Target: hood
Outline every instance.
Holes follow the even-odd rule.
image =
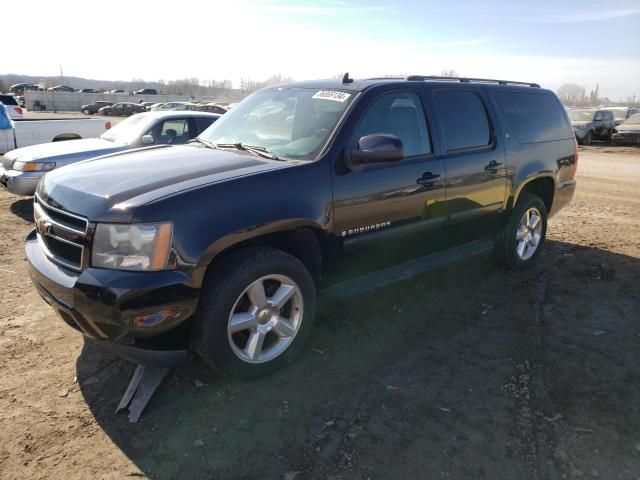
[[[624,123],[617,126],[616,129],[619,132],[640,132],[640,123],[630,124],[624,124]]]
[[[46,175],[38,186],[38,195],[49,204],[88,218],[93,221],[129,222],[137,208],[156,199],[181,191],[232,179],[236,177],[287,167],[290,163],[259,158],[244,152],[210,149],[193,146],[158,146],[140,149],[91,160],[54,170]]]
[[[571,123],[573,127],[582,127],[588,125],[592,123],[592,121],[572,121]]]
[[[12,151],[6,155],[10,160],[34,161],[54,161],[68,158],[77,161],[83,160],[97,156],[120,151],[126,148],[130,148],[128,145],[112,142],[98,138],[72,140],[40,144],[21,148]]]

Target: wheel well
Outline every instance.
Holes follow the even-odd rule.
[[[530,181],[521,190],[520,196],[524,193],[530,193],[540,197],[543,201],[548,212],[550,212],[552,206],[555,188],[553,179],[549,177],[542,177]]]
[[[309,271],[316,283],[320,280],[322,272],[323,256],[322,240],[323,235],[321,230],[308,227],[303,227],[259,236],[236,244],[226,249],[215,257],[208,267],[208,271],[223,258],[231,253],[244,248],[252,246],[261,246],[274,248],[285,252],[293,256],[302,262]]]
[[[75,134],[63,134],[56,136],[52,141],[54,142],[70,140],[76,139],[80,139],[83,138],[79,135]]]

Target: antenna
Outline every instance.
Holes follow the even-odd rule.
[[[353,83],[353,79],[349,78],[349,73],[347,72],[343,75],[342,82],[344,84]]]

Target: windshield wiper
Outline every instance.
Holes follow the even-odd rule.
[[[200,143],[206,147],[208,148],[215,149],[216,147],[213,143],[203,139],[199,137],[196,137],[192,139],[187,143],[192,143],[196,142]]]
[[[266,148],[261,146],[250,145],[238,142],[239,143],[221,143],[215,144],[215,147],[223,149],[227,148],[233,148],[239,150],[247,151],[256,155],[273,160],[282,160]]]

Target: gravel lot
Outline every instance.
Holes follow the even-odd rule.
[[[499,270],[489,258],[477,258],[347,303],[323,304],[309,348],[296,364],[268,378],[248,383],[229,382],[198,365],[174,371],[153,399],[139,424],[129,424],[126,415],[115,416],[114,409],[128,382],[132,366],[84,342],[81,336],[66,326],[36,294],[26,274],[22,243],[32,224],[31,201],[0,192],[0,473],[2,479],[142,478],[393,479],[557,479],[564,478],[639,479],[640,470],[640,149],[596,146],[581,149],[578,192],[572,204],[550,222],[547,242],[537,267],[523,273]]]

